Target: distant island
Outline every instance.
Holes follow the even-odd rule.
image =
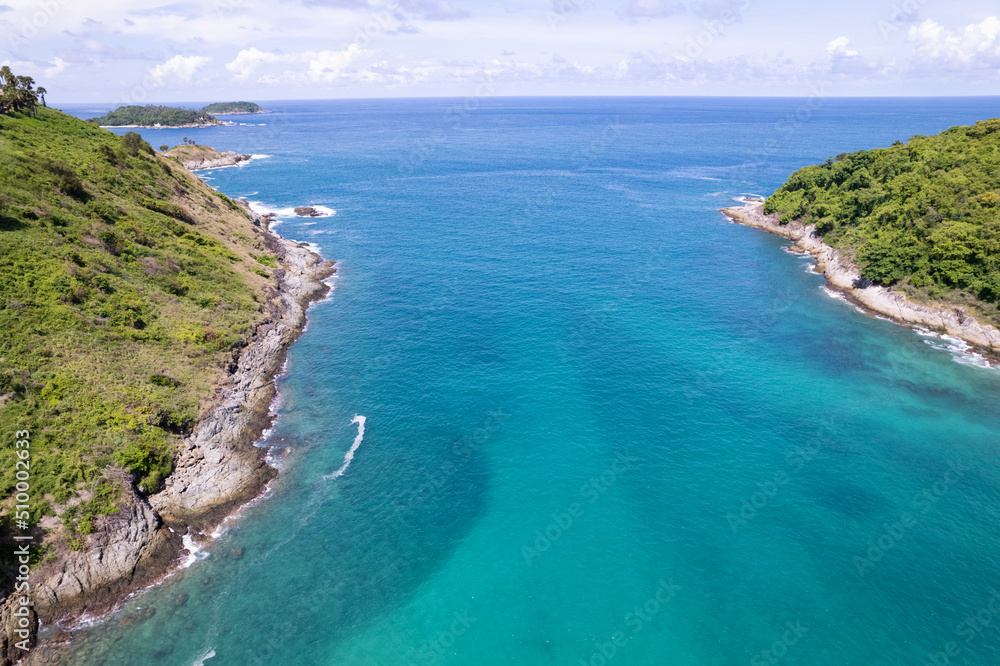
[[[262,113],[268,113],[268,111],[261,108],[257,103],[243,101],[231,102],[209,104],[201,109],[203,113],[223,115],[255,114]]]
[[[150,105],[145,106],[131,105],[120,107],[103,116],[89,119],[87,122],[104,127],[200,127],[226,124],[207,112],[173,107]]]
[[[838,155],[821,164],[800,169],[765,202],[749,201],[745,207],[724,209],[725,214],[736,221],[797,240],[795,248],[812,253],[832,286],[859,304],[893,318],[957,336],[989,352],[1000,356],[1000,231],[1000,118],[949,129],[936,137],[914,136],[906,144],[898,141],[890,147]]]

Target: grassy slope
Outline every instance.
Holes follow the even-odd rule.
[[[800,169],[765,203],[765,213],[779,213],[783,223],[797,218],[814,224],[825,242],[844,250],[856,259],[864,277],[876,283],[897,286],[919,302],[942,301],[970,306],[979,316],[1000,324],[1000,164],[1000,118],[965,127],[956,127],[934,137],[915,137],[905,144],[899,142],[888,148],[845,154],[824,164]]]
[[[142,490],[153,491],[169,471],[173,445],[197,421],[255,323],[264,319],[273,257],[263,255],[257,227],[234,203],[146,145],[132,156],[121,137],[56,111],[41,108],[37,118],[0,116],[0,443],[0,495],[6,513],[14,486],[14,431],[30,428],[32,445],[31,472],[34,520],[78,494],[94,498],[62,515],[70,535],[90,530],[90,515],[114,510],[115,497],[100,478],[108,464],[132,470]]]

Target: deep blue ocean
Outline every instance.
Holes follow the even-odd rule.
[[[808,261],[785,252],[786,240],[728,222],[717,210],[744,195],[770,195],[796,169],[839,153],[878,147],[998,115],[999,99],[505,98],[267,102],[272,114],[232,117],[241,127],[141,131],[154,147],[189,137],[215,148],[264,155],[245,166],[200,173],[214,188],[280,213],[279,234],[314,244],[340,268],[332,296],[312,309],[308,329],[291,350],[275,427],[262,444],[277,447],[281,473],[265,499],[246,509],[188,567],[75,638],[72,665],[555,665],[559,666],[1000,664],[1000,375],[948,341],[867,316],[824,292]],[[335,215],[302,219],[289,213],[297,205],[327,206]],[[360,434],[354,416],[365,416],[363,437],[343,475],[334,477]],[[86,118],[109,108],[72,107]]]

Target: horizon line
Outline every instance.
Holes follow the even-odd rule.
[[[484,101],[495,99],[775,99],[810,99],[816,97],[827,99],[860,100],[881,99],[885,100],[942,99],[1000,99],[1000,94],[986,95],[849,95],[752,95],[730,94],[653,95],[633,94],[570,94],[564,95],[524,94],[522,95],[493,95],[485,97],[479,97],[472,95],[433,95],[345,97],[273,98],[257,98],[233,100],[227,100],[223,102],[205,102],[205,104],[244,101],[257,103],[272,102],[372,101],[413,100],[463,100],[472,97]],[[189,100],[181,102],[154,101],[140,102],[90,101],[60,101],[50,100],[49,108],[58,108],[59,104],[83,105],[90,104],[129,106],[162,106],[201,103],[205,100]]]

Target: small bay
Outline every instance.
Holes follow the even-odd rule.
[[[270,102],[268,115],[233,117],[244,125],[190,130],[141,130],[154,147],[194,137],[199,143],[260,156],[246,165],[200,173],[214,188],[280,214],[279,234],[316,245],[339,269],[332,296],[312,308],[308,328],[290,351],[274,428],[262,444],[273,447],[282,472],[265,497],[242,511],[205,550],[209,555],[129,601],[117,614],[75,635],[71,664],[551,665],[922,664],[954,641],[967,664],[996,664],[1000,643],[995,623],[971,634],[964,620],[987,608],[1000,578],[999,374],[935,339],[866,315],[827,295],[806,260],[783,252],[784,240],[728,222],[718,211],[743,195],[769,195],[796,169],[839,153],[875,147],[995,116],[995,99],[507,98]],[[294,206],[324,206],[337,212],[317,219],[284,215]],[[87,118],[100,109],[67,109]]]

